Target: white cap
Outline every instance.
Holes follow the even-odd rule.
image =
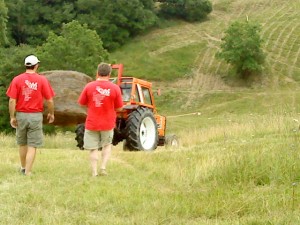
[[[39,63],[40,62],[37,57],[33,55],[30,55],[25,58],[25,62],[24,65],[27,66],[33,66]]]

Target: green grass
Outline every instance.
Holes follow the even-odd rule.
[[[56,136],[46,136],[44,147],[38,150],[33,177],[24,177],[18,172],[19,162],[14,136],[0,136],[2,146],[0,152],[0,186],[1,200],[0,224],[231,224],[298,224],[300,220],[299,216],[300,192],[298,184],[300,177],[299,142],[298,105],[299,96],[297,90],[282,89],[275,92],[258,92],[254,90],[239,92],[208,93],[199,98],[190,112],[199,112],[199,114],[183,115],[174,113],[173,110],[165,111],[167,118],[168,133],[175,133],[180,139],[181,146],[177,149],[160,147],[155,152],[123,152],[120,146],[115,147],[108,169],[109,176],[93,179],[90,175],[90,169],[87,152],[75,149],[76,144],[72,133],[60,134]]]
[[[174,44],[172,51],[169,51],[168,47],[160,49],[160,46],[163,46],[171,40],[167,37],[156,36],[152,38],[149,45],[149,41],[144,41],[143,37],[139,42],[134,41],[121,48],[121,50],[112,54],[112,60],[124,64],[124,75],[129,76],[133,76],[144,79],[150,79],[154,81],[173,81],[183,76],[181,75],[189,71],[194,66],[192,62],[197,55],[200,49],[204,46],[198,43],[190,43],[179,48]],[[165,68],[169,68],[166,72]]]
[[[173,114],[172,110],[167,112],[168,133],[175,133],[180,139],[180,148],[159,147],[153,152],[124,152],[119,145],[115,147],[108,168],[109,176],[92,178],[90,172],[90,168],[87,151],[80,151],[75,148],[76,144],[72,133],[61,133],[56,136],[46,136],[44,147],[38,150],[33,177],[22,176],[18,171],[19,165],[18,153],[13,134],[9,136],[1,135],[0,166],[0,186],[1,200],[0,224],[212,224],[262,224],[300,224],[299,212],[300,194],[299,184],[300,178],[300,163],[298,151],[300,146],[298,94],[287,89],[278,89],[277,92],[259,92],[255,90],[244,92],[207,93],[193,110],[200,114]]]
[[[61,133],[56,136],[46,136],[44,147],[38,150],[33,177],[25,177],[18,172],[19,164],[17,147],[13,136],[0,135],[0,224],[164,224],[189,225],[208,224],[233,225],[300,224],[300,172],[299,149],[300,145],[299,120],[299,61],[299,1],[259,0],[213,0],[214,10],[207,21],[200,23],[189,23],[174,21],[133,40],[122,48],[111,55],[112,60],[125,65],[125,74],[143,78],[154,81],[154,89],[159,88],[163,91],[161,96],[154,96],[160,113],[167,116],[167,134],[175,133],[180,139],[180,148],[159,147],[153,152],[123,152],[120,146],[114,147],[113,154],[108,166],[109,176],[94,179],[90,175],[90,168],[87,151],[77,151],[73,133]],[[252,87],[235,85],[229,86],[237,81],[222,79],[232,70],[227,65],[215,59],[214,55],[218,48],[223,32],[231,21],[247,16],[252,20],[256,20],[263,24],[262,34],[265,41],[265,50],[268,54],[267,63],[261,78],[257,79]]]
[[[114,147],[113,154],[108,167],[109,176],[91,178],[87,151],[76,150],[73,134],[69,133],[46,138],[44,147],[38,150],[33,177],[22,176],[18,171],[19,165],[18,154],[13,136],[1,136],[0,173],[0,186],[1,200],[0,224],[229,224],[300,224],[299,210],[300,192],[298,184],[300,180],[300,163],[298,151],[300,144],[298,123],[294,122],[298,115],[295,111],[285,115],[274,113],[263,115],[237,114],[231,117],[197,115],[169,118],[169,130],[180,137],[181,144],[180,148],[169,148],[159,147],[155,152],[123,152],[120,146]]]

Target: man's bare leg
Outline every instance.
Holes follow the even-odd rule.
[[[97,170],[98,158],[98,150],[90,150],[90,160],[92,171],[92,176],[97,176],[98,174]]]
[[[108,161],[109,161],[111,154],[112,145],[110,144],[107,145],[102,148],[102,155],[101,170],[101,174],[103,175],[107,175],[106,172],[106,166]]]
[[[35,158],[36,152],[36,148],[34,147],[29,147],[28,145],[26,159],[25,174],[27,176],[31,175],[31,172],[32,168]]]
[[[19,146],[19,154],[21,165],[21,169],[25,169],[26,165],[26,157],[28,149],[27,145],[23,146]]]

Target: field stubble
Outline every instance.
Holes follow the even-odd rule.
[[[73,133],[62,134],[52,137],[46,136],[45,146],[38,151],[33,177],[23,177],[18,172],[18,156],[13,136],[1,135],[0,184],[1,201],[0,221],[5,224],[167,224],[296,224],[300,222],[299,214],[300,194],[298,183],[300,179],[299,140],[299,125],[297,120],[298,114],[280,115],[276,113],[264,116],[252,115],[228,116],[224,119],[194,115],[188,118],[180,117],[169,119],[169,131],[180,137],[180,146],[176,148],[160,147],[153,152],[123,152],[121,145],[115,146],[109,168],[110,176],[91,179],[87,151],[76,150]]]

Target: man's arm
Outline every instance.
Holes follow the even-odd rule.
[[[16,99],[10,98],[9,101],[9,108],[10,118],[15,118],[15,111],[16,103]]]
[[[123,107],[119,108],[116,108],[115,111],[118,112],[122,111],[123,109]]]
[[[47,119],[49,123],[53,123],[55,118],[54,117],[54,102],[52,98],[47,100],[46,99],[48,112]]]
[[[16,128],[17,126],[17,122],[15,114],[16,110],[15,111],[16,103],[16,99],[10,98],[9,101],[9,109],[10,119],[10,123],[13,128]]]

